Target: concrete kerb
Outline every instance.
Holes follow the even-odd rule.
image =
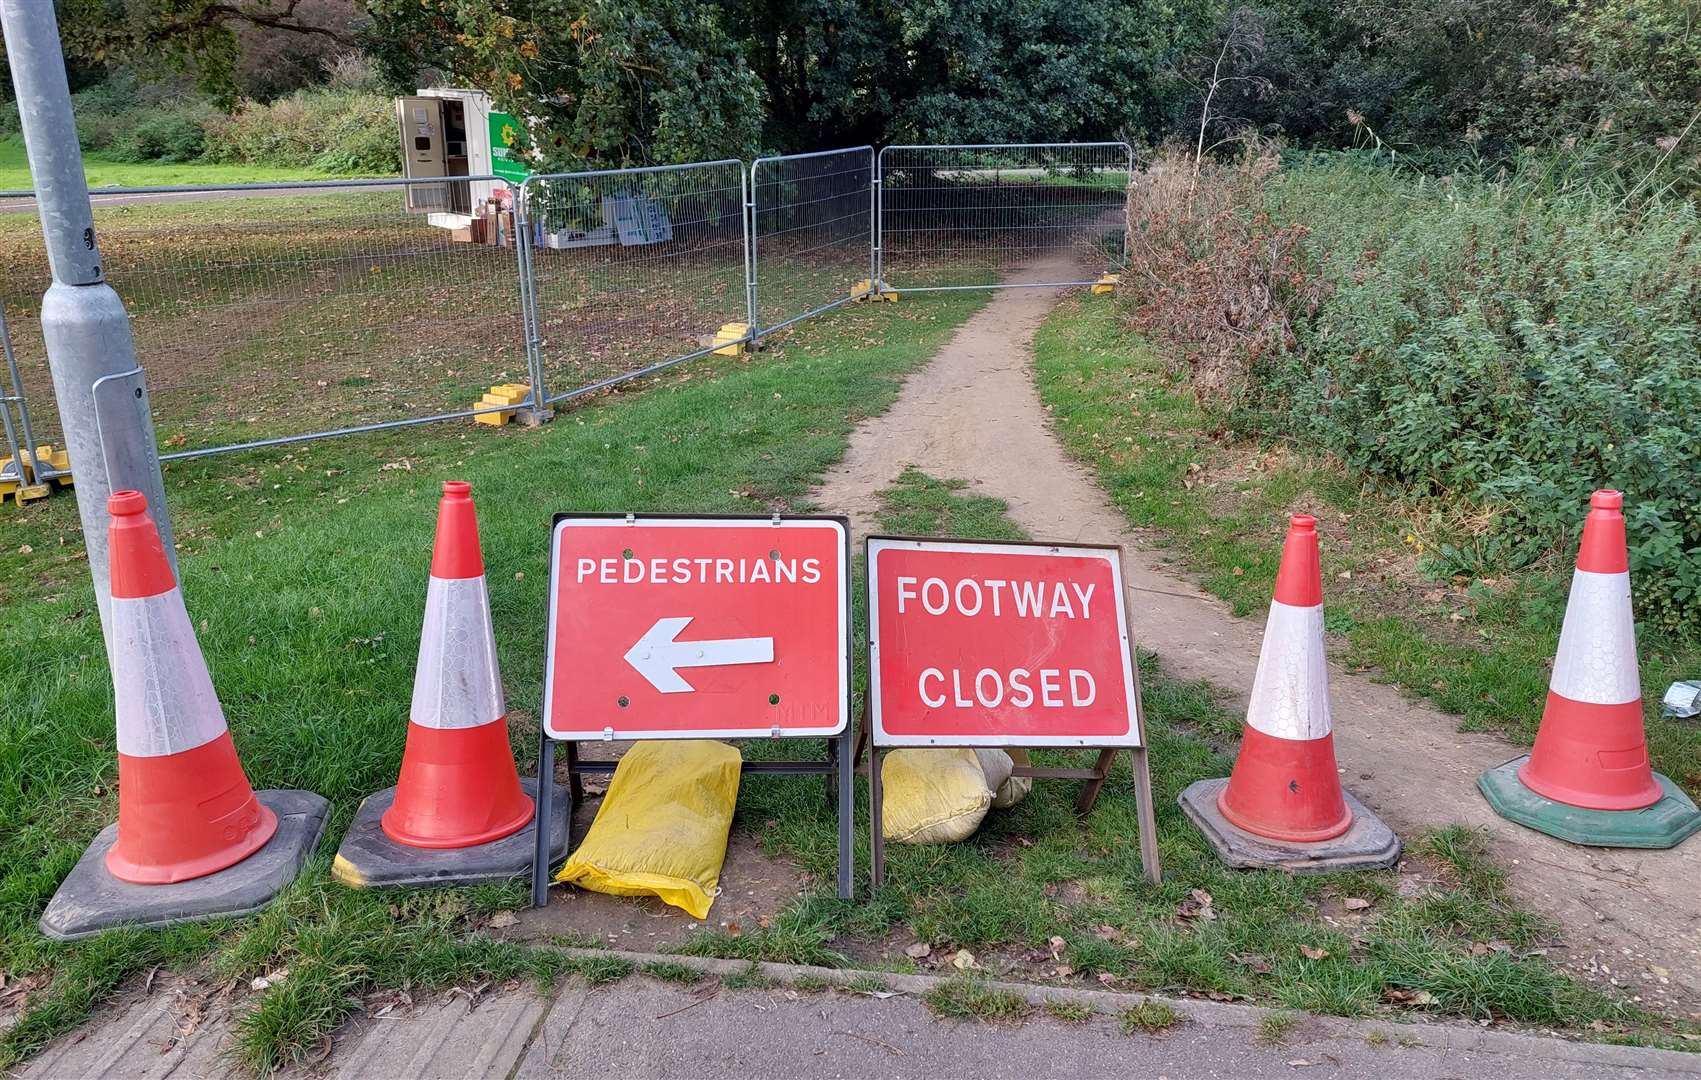
[[[1701,1076],[1701,1053],[1569,1040],[1560,1035],[1543,1036],[1483,1029],[1463,1023],[1419,1024],[1304,1014],[1334,1034],[1361,1039],[1378,1032],[1395,1042],[1437,1049],[1502,1054],[1557,1063],[1598,1064],[1651,1069]],[[1137,993],[1032,984],[988,979],[982,982],[988,988],[1014,994],[1040,1009],[1050,1000],[1086,1004],[1109,1018],[1149,1000],[1169,1005],[1190,1022],[1217,1028],[1258,1030],[1267,1015],[1293,1015],[1293,1010]],[[842,991],[858,979],[879,978],[893,992],[918,996],[960,977],[902,974],[866,969],[821,967],[756,961],[756,970],[774,983],[789,984],[808,979]],[[752,961],[568,947],[561,952],[580,959],[619,959],[640,968],[649,964],[681,965],[711,976],[731,976],[749,971]]]

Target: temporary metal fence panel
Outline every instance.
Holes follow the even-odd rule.
[[[764,334],[832,309],[867,291],[873,275],[874,148],[860,147],[758,159],[751,165],[751,319]]]
[[[879,218],[876,245],[876,276],[898,291],[1091,284],[1104,271],[1120,269],[1125,259],[1126,194],[1133,167],[1133,151],[1125,142],[1097,143],[888,146],[878,157]]]
[[[165,460],[473,415],[495,407],[472,407],[492,384],[530,382],[514,192],[501,178],[484,177],[493,184],[507,211],[492,208],[487,222],[455,232],[405,208],[408,188],[444,189],[445,181],[374,180],[214,186],[101,189],[94,198],[107,277],[127,304]],[[40,438],[53,438],[57,424],[42,406],[53,401],[38,324],[41,296],[49,282],[37,219],[30,201],[0,196],[0,285]]]
[[[749,339],[748,328],[719,343],[714,336],[724,325],[749,323],[746,171],[741,160],[729,160],[673,166],[532,176],[525,181],[521,194],[522,211],[529,223],[524,254],[533,309],[533,345],[550,403],[581,397]]]

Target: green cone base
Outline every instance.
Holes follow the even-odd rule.
[[[1504,818],[1559,839],[1581,845],[1605,847],[1661,849],[1672,848],[1701,829],[1701,809],[1665,775],[1653,774],[1666,794],[1660,801],[1642,810],[1618,811],[1587,809],[1551,800],[1529,789],[1518,779],[1518,771],[1529,759],[1526,754],[1487,771],[1479,778],[1478,787],[1492,808]]]

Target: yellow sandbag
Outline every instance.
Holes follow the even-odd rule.
[[[1031,791],[1033,784],[1033,778],[1012,776],[1007,771],[1003,780],[995,786],[995,794],[991,804],[994,809],[1008,809],[1020,803]],[[1029,750],[1020,748],[1009,748],[1003,752],[1013,766],[1031,766]],[[992,774],[989,770],[988,777],[989,786],[993,786]],[[983,757],[983,769],[986,764]]]
[[[554,880],[621,897],[653,895],[699,919],[706,919],[716,893],[735,807],[741,771],[741,754],[736,748],[713,740],[638,742],[621,758],[589,832]]]
[[[886,754],[882,771],[883,795],[883,837],[897,843],[933,844],[961,841],[974,833],[989,809],[993,794],[977,752],[972,749],[928,749],[899,749]]]

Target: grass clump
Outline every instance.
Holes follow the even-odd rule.
[[[590,956],[583,956],[573,959],[570,969],[592,987],[596,987],[619,981],[631,974],[634,969],[633,963],[620,956],[609,954]]]
[[[1257,1038],[1260,1043],[1270,1046],[1278,1046],[1285,1042],[1298,1023],[1298,1015],[1290,1012],[1271,1012],[1264,1015],[1260,1021]]]
[[[885,980],[877,975],[865,973],[854,977],[844,985],[844,989],[850,992],[866,994],[875,994],[887,992],[889,988]]]
[[[1022,996],[1014,992],[989,986],[981,979],[969,977],[954,977],[937,984],[923,995],[922,1000],[935,1015],[948,1019],[977,1021],[995,1024],[1020,1022],[1032,1012],[1032,1008]]]
[[[773,980],[764,974],[758,962],[752,962],[744,968],[723,977],[721,981],[724,987],[734,990],[750,990],[767,989],[773,985]]]
[[[673,961],[657,961],[640,965],[638,969],[640,973],[661,981],[685,985],[694,985],[702,981],[705,977],[701,971],[693,967]]]
[[[1046,1014],[1062,1022],[1073,1024],[1081,1024],[1089,1021],[1097,1014],[1092,1006],[1084,1002],[1048,997],[1042,1006]]]
[[[1152,999],[1147,999],[1119,1014],[1120,1028],[1125,1035],[1139,1032],[1150,1034],[1163,1033],[1183,1021],[1183,1016],[1169,1004]]]

